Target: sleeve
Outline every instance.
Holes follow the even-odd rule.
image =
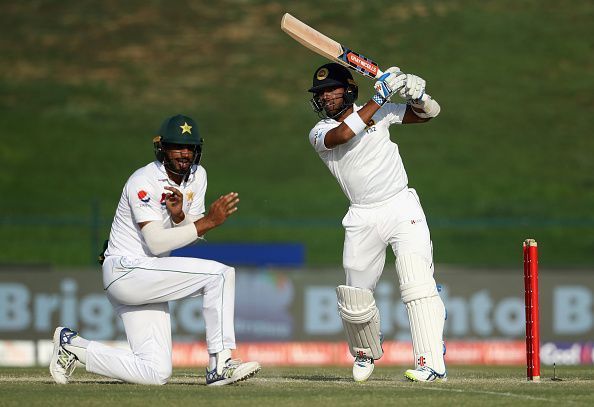
[[[402,124],[403,119],[406,112],[407,104],[401,104],[387,103],[381,108],[384,110],[383,114],[390,124]]]
[[[137,223],[152,221],[161,221],[163,220],[160,201],[161,196],[155,191],[153,186],[145,179],[141,177],[132,177],[126,185],[128,201],[134,218]]]
[[[148,248],[153,255],[160,256],[171,251],[188,245],[198,239],[196,227],[190,223],[184,225],[176,228],[169,228],[165,229],[161,223],[157,222],[151,222],[143,227],[141,232]]]
[[[340,124],[338,123],[326,123],[323,121],[321,121],[310,131],[309,136],[309,140],[314,149],[319,153],[330,150],[325,146],[324,141],[326,133]]]
[[[207,175],[205,170],[202,166],[197,169],[195,188],[193,188],[193,194],[192,201],[188,210],[187,215],[191,216],[195,220],[203,217],[205,213],[205,197],[207,186]]]

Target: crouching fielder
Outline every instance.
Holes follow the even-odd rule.
[[[426,382],[446,379],[443,338],[445,311],[434,282],[431,240],[424,213],[415,190],[408,187],[408,180],[397,145],[390,140],[389,127],[393,124],[423,123],[439,115],[440,105],[425,93],[425,81],[417,76],[403,73],[397,68],[391,68],[374,84],[375,94],[364,106],[357,106],[358,87],[348,69],[332,62],[315,70],[312,87],[308,91],[313,93],[312,106],[321,118],[309,134],[311,144],[337,180],[350,202],[349,210],[342,222],[345,229],[343,264],[346,275],[346,284],[337,288],[338,306],[351,352],[354,357],[353,376],[356,381],[363,381],[369,378],[374,368],[374,361],[382,357],[379,313],[372,294],[384,267],[386,246],[390,245],[396,257],[396,269],[399,280],[402,300],[406,305],[410,322],[414,354],[415,368],[406,371],[405,375],[409,380]],[[396,93],[406,103],[394,104],[389,101]]]
[[[208,231],[220,225],[237,209],[238,193],[229,193],[216,200],[205,215],[206,172],[200,164],[202,142],[196,124],[189,116],[177,115],[165,120],[154,142],[156,160],[134,172],[125,185],[115,214],[103,263],[103,281],[106,294],[123,323],[131,350],[120,350],[81,337],[69,328],[59,327],[55,329],[53,354],[50,365],[50,372],[56,383],[67,384],[78,360],[85,365],[87,371],[136,384],[165,384],[172,374],[172,349],[169,301],[202,295],[207,347],[210,356],[206,376],[207,385],[223,385],[246,379],[261,369],[257,362],[242,363],[231,358],[231,350],[235,348],[234,322],[235,270],[218,262],[194,258],[168,257],[170,251],[190,244],[201,238]]]

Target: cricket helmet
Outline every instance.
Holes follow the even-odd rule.
[[[166,118],[160,128],[157,136],[153,138],[154,151],[156,159],[164,164],[167,169],[176,174],[186,176],[191,172],[195,171],[195,165],[199,164],[201,157],[203,140],[200,136],[197,124],[190,116],[179,114]],[[165,151],[170,145],[180,145],[193,146],[192,150],[194,154],[193,163],[189,166],[190,170],[182,174],[178,173],[175,169],[173,163],[168,160]]]
[[[318,113],[323,112],[323,106],[318,96],[319,92],[326,88],[333,87],[341,87],[345,88],[344,99],[344,104],[345,108],[351,107],[358,97],[358,86],[349,70],[345,67],[337,63],[328,63],[317,68],[313,76],[312,87],[307,90],[314,94],[311,103],[314,110]]]

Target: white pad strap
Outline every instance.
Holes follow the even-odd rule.
[[[379,311],[375,303],[374,295],[370,290],[342,285],[337,287],[338,308],[346,333],[350,351],[353,356],[360,356],[362,355],[378,359],[383,355],[383,351],[380,341],[380,324]]]

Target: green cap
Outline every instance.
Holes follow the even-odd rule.
[[[202,145],[202,140],[199,134],[198,127],[195,121],[188,116],[180,114],[173,116],[166,119],[161,126],[158,134],[161,138],[161,143],[179,144]]]

